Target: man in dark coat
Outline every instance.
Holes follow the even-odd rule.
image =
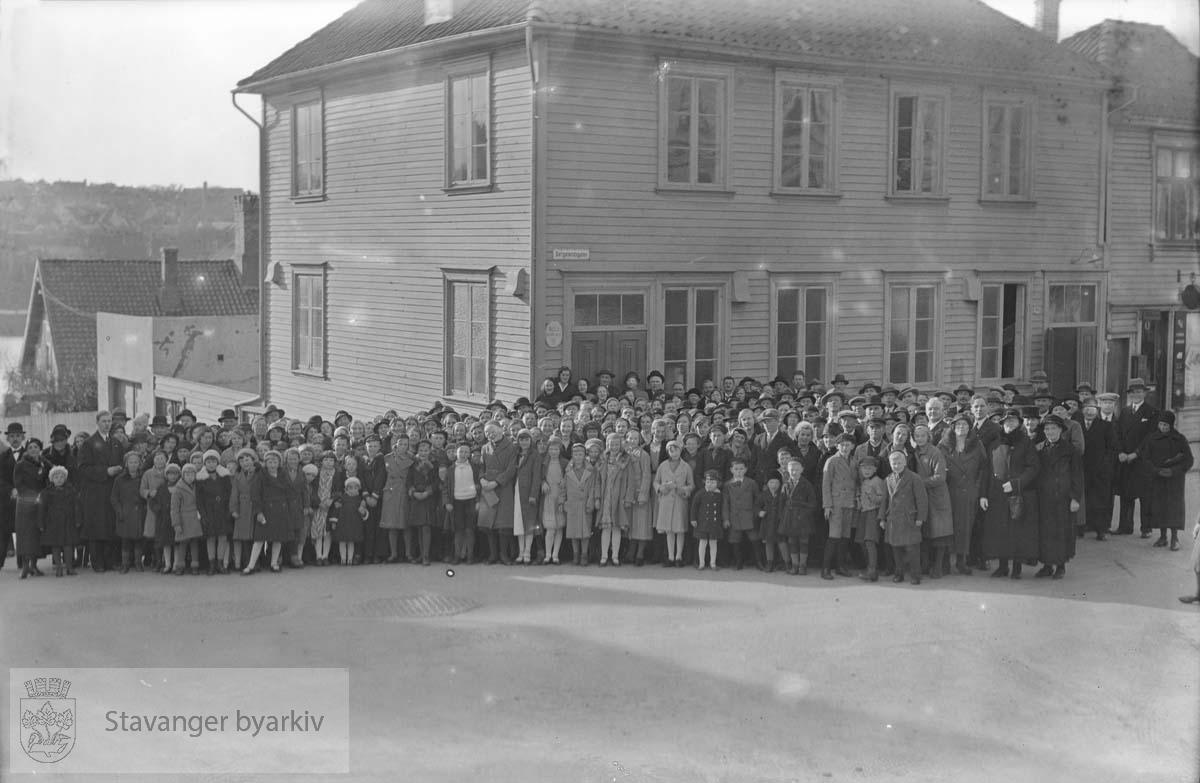
[[[363,522],[363,543],[360,561],[364,564],[374,564],[383,563],[386,544],[380,540],[380,522],[381,518],[383,490],[387,482],[387,472],[385,459],[381,452],[381,440],[378,435],[371,434],[365,440],[366,453],[359,461],[359,469],[361,481],[361,491],[368,509],[367,515]]]
[[[767,466],[772,465],[781,449],[791,450],[795,444],[791,437],[781,428],[779,413],[773,409],[769,409],[762,414],[763,431],[754,436],[751,445],[755,463],[761,474],[765,474],[768,470]]]
[[[1118,417],[1116,428],[1119,449],[1117,483],[1118,491],[1121,496],[1119,524],[1116,533],[1120,535],[1131,535],[1133,531],[1134,503],[1140,501],[1141,538],[1149,538],[1154,525],[1151,512],[1146,501],[1151,483],[1151,476],[1139,460],[1137,452],[1145,438],[1156,429],[1159,411],[1145,400],[1147,387],[1140,377],[1130,380],[1127,390],[1127,406],[1122,409]]]
[[[122,461],[124,453],[120,445],[111,435],[113,421],[110,412],[100,411],[96,417],[97,431],[79,446],[78,463],[79,497],[82,527],[81,538],[87,542],[94,572],[101,573],[116,565],[116,543],[115,512],[110,502],[111,491],[115,477],[123,470]]]
[[[0,454],[0,568],[2,568],[13,540],[13,534],[15,530],[16,494],[14,487],[14,473],[17,462],[22,456],[21,449],[25,434],[22,425],[14,422],[8,426],[5,436],[6,443],[0,444],[3,450]],[[18,566],[22,559],[18,556]]]
[[[511,551],[513,539],[512,534],[514,523],[514,490],[519,458],[519,447],[506,435],[503,425],[493,421],[486,424],[485,431],[488,442],[482,449],[483,469],[480,484],[486,501],[490,492],[496,497],[494,518],[489,528],[489,564],[494,564],[499,559],[505,565],[511,565],[513,561]]]
[[[1116,471],[1118,446],[1114,425],[1100,418],[1098,403],[1090,397],[1082,406],[1083,433],[1085,448],[1083,454],[1086,528],[1095,532],[1097,540],[1104,540],[1111,524],[1113,505],[1113,479]]]

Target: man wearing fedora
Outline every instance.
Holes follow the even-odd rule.
[[[97,431],[80,445],[77,460],[79,480],[79,503],[81,511],[81,538],[87,542],[93,570],[101,573],[116,565],[117,554],[116,547],[117,542],[115,512],[110,500],[114,478],[122,472],[124,449],[112,434],[113,420],[109,412],[101,411],[96,414]]]
[[[22,456],[21,448],[24,441],[25,431],[20,423],[14,422],[9,424],[5,434],[5,442],[0,445],[0,478],[0,568],[2,568],[13,539],[15,528],[16,502],[16,492],[14,486],[14,472],[17,462]],[[19,556],[17,565],[21,565]]]
[[[1118,445],[1118,469],[1116,486],[1121,497],[1119,522],[1116,535],[1131,535],[1134,531],[1133,518],[1135,502],[1140,501],[1141,538],[1148,538],[1154,526],[1146,500],[1151,484],[1151,478],[1144,466],[1139,460],[1137,452],[1143,440],[1156,428],[1159,411],[1145,400],[1147,387],[1142,378],[1132,378],[1127,387],[1127,404],[1118,415],[1116,426]]]

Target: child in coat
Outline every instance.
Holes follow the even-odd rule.
[[[711,549],[711,568],[718,571],[717,560],[718,541],[724,531],[730,527],[729,521],[725,516],[725,502],[720,490],[720,473],[713,468],[705,472],[704,481],[704,489],[694,494],[691,503],[690,523],[698,542],[698,570],[705,570],[709,552]]]
[[[822,473],[822,498],[825,519],[828,524],[828,535],[824,550],[821,579],[832,580],[835,572],[841,576],[850,576],[849,572],[842,566],[842,556],[854,525],[856,509],[857,470],[853,462],[854,440],[850,434],[842,433],[834,439],[836,451],[825,463]]]
[[[588,566],[588,545],[592,532],[592,518],[600,503],[596,470],[588,460],[586,445],[575,442],[571,448],[571,460],[564,472],[560,503],[565,517],[566,535],[572,543],[574,565]]]
[[[208,560],[208,574],[228,574],[229,538],[232,532],[233,522],[230,510],[230,499],[232,491],[232,477],[228,470],[220,464],[220,454],[215,450],[207,450],[203,456],[203,467],[198,471],[196,483],[197,502],[205,535]]]
[[[455,450],[456,461],[446,469],[446,481],[443,487],[442,499],[451,520],[451,528],[454,534],[454,554],[450,564],[471,563],[474,557],[475,537],[480,489],[479,485],[480,465],[471,461],[471,447],[463,442]]]
[[[168,454],[159,450],[153,453],[150,458],[151,466],[142,473],[140,488],[140,494],[145,504],[145,517],[143,529],[143,538],[146,546],[153,552],[151,565],[152,569],[159,567],[161,558],[159,550],[155,543],[157,528],[157,519],[156,506],[152,501],[159,488],[165,484],[165,471],[168,461]]]
[[[771,470],[766,475],[766,487],[759,495],[758,517],[759,533],[764,545],[765,562],[764,569],[768,574],[775,570],[775,555],[777,548],[786,567],[788,557],[786,541],[781,541],[778,533],[780,496],[782,484],[782,480],[777,470]]]
[[[724,498],[724,516],[728,523],[728,540],[733,550],[736,570],[742,570],[744,563],[744,540],[748,539],[758,570],[763,570],[763,561],[758,545],[759,536],[758,531],[759,488],[754,479],[748,477],[749,463],[741,457],[734,457],[731,463],[731,479],[725,483],[723,490]]]
[[[364,528],[368,514],[368,507],[360,493],[362,484],[358,478],[347,478],[343,488],[344,494],[336,499],[329,509],[328,524],[334,539],[339,545],[340,562],[344,567],[354,564],[356,543],[363,540]]]
[[[627,509],[631,502],[628,496],[627,466],[628,456],[623,447],[623,436],[614,433],[607,436],[606,449],[600,461],[600,504],[597,524],[601,531],[601,547],[600,566],[607,566],[611,555],[613,566],[619,566],[619,556],[622,528],[628,521]]]
[[[855,527],[859,539],[866,549],[868,561],[867,571],[859,577],[864,580],[874,582],[878,580],[878,544],[882,522],[880,511],[887,489],[884,480],[877,475],[877,458],[867,454],[858,461],[859,481]]]
[[[181,467],[181,480],[172,488],[171,501],[171,520],[175,535],[174,573],[181,577],[185,572],[185,552],[190,555],[191,571],[192,575],[199,575],[199,544],[203,534],[196,498],[195,487],[197,468],[193,463],[189,462]]]
[[[407,479],[407,491],[409,499],[406,524],[404,530],[405,548],[409,555],[409,562],[415,564],[419,562],[426,566],[430,565],[432,533],[438,506],[438,469],[432,458],[432,443],[422,439],[417,445],[416,458],[409,469]],[[421,558],[418,561],[415,539],[419,529]]]
[[[154,545],[161,553],[161,574],[168,575],[174,572],[174,559],[175,537],[174,528],[171,516],[171,503],[174,488],[181,479],[181,468],[177,464],[169,463],[164,470],[164,483],[157,488],[148,503],[155,507],[156,527]]]
[[[562,500],[562,491],[566,462],[562,454],[563,442],[556,437],[551,437],[546,443],[546,453],[542,462],[542,499],[541,520],[545,533],[545,554],[542,564],[559,564],[559,556],[566,520]]]
[[[65,466],[57,465],[49,470],[49,485],[38,495],[40,544],[50,548],[56,577],[62,577],[65,573],[70,576],[76,575],[69,553],[77,538],[81,520],[77,508],[77,493],[67,482],[69,471]]]
[[[139,572],[143,570],[142,559],[142,541],[145,518],[144,506],[141,496],[141,457],[133,450],[123,456],[124,470],[114,480],[110,496],[111,504],[115,510],[117,534],[121,541],[122,555],[120,574],[126,574],[133,565]]]
[[[798,457],[792,456],[786,460],[787,480],[783,486],[780,499],[778,532],[782,540],[786,540],[786,553],[791,562],[790,575],[807,575],[807,545],[818,510],[818,499],[814,488],[804,475],[804,464]]]

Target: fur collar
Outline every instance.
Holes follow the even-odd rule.
[[[202,467],[197,473],[196,479],[199,481],[206,480],[212,476],[213,474],[209,473],[206,467]],[[215,474],[218,477],[230,477],[231,473],[223,465],[218,465],[216,469]]]

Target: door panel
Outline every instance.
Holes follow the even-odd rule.
[[[604,356],[608,333],[602,332],[572,332],[572,339],[571,366],[574,378],[587,378],[589,382],[593,381],[597,372],[602,369],[610,369],[615,373],[618,369],[610,367],[604,367]]]
[[[598,370],[605,369],[612,371],[619,382],[628,371],[636,371],[644,380],[645,374],[647,332],[643,330],[633,331],[622,331],[609,332],[593,331],[577,331],[572,333],[572,369],[575,377],[581,377],[593,381]]]
[[[645,330],[636,332],[615,332],[609,334],[613,347],[613,354],[611,360],[615,366],[611,367],[618,376],[623,378],[625,373],[635,370],[641,378],[645,379],[646,343],[647,336]]]
[[[1104,387],[1098,391],[1114,391],[1118,393],[1123,393],[1128,379],[1133,377],[1129,364],[1130,354],[1130,338],[1116,338],[1108,341],[1108,350],[1106,380]]]

